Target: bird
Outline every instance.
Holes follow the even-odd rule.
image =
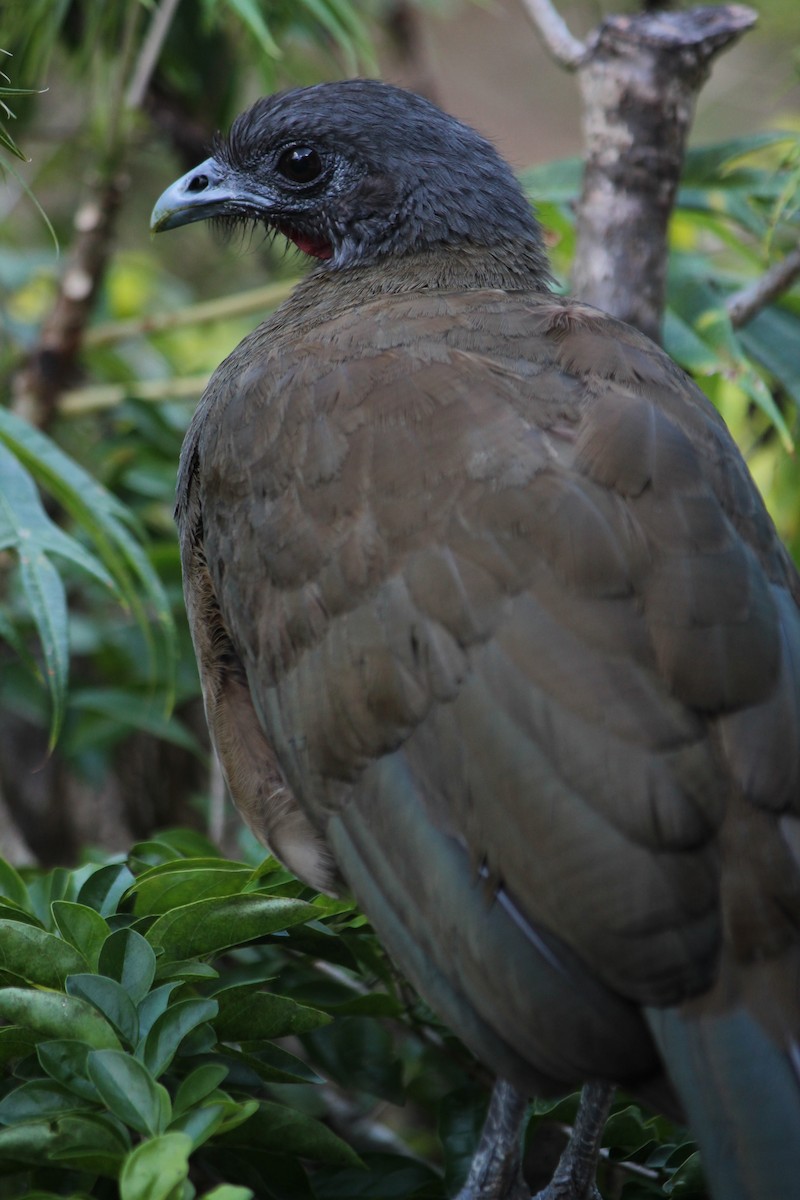
[[[211,736],[233,798],[250,828],[298,878],[321,892],[350,888],[401,971],[482,1062],[524,1095],[560,1095],[586,1081],[611,1081],[664,1113],[685,1117],[697,1139],[714,1200],[791,1200],[800,1170],[800,580],[731,435],[710,401],[663,350],[631,326],[554,290],[541,227],[511,168],[488,140],[423,98],[376,80],[349,80],[280,92],[256,101],[214,145],[212,156],[165,190],[152,213],[156,232],[207,219],[230,225],[254,223],[293,242],[313,266],[294,291],[215,371],[190,424],[180,459],[176,506],[186,602]]]

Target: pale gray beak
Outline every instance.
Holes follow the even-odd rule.
[[[258,196],[241,188],[228,170],[220,165],[215,158],[209,158],[168,187],[157,200],[151,216],[151,231],[159,232],[211,217],[247,213],[254,216],[268,207],[263,196]]]

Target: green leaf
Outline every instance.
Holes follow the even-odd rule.
[[[52,700],[51,749],[55,743],[63,721],[69,660],[66,596],[61,577],[47,555],[56,554],[69,560],[113,590],[113,581],[102,565],[73,538],[64,533],[51,519],[45,510],[33,480],[9,448],[0,440],[0,550],[13,550],[19,558],[21,583],[41,643],[45,661],[46,677]]]
[[[139,1034],[138,1018],[134,1004],[127,992],[116,980],[99,975],[85,973],[69,976],[65,987],[69,995],[79,997],[91,1004],[112,1024],[125,1043],[131,1046],[136,1044]]]
[[[740,340],[748,354],[756,359],[772,373],[786,389],[796,404],[800,407],[800,357],[795,350],[800,338],[800,319],[795,314],[783,309],[772,307],[761,311],[739,333]]]
[[[223,1184],[204,1194],[201,1200],[252,1200],[254,1194],[249,1188],[236,1186],[229,1184]]]
[[[25,909],[20,908],[9,901],[0,901],[0,919],[7,919],[21,924],[32,925],[40,929],[42,928],[41,922],[33,915]]]
[[[57,446],[52,440],[8,409],[0,409],[0,439],[37,480],[66,510],[92,541],[103,568],[108,574],[137,621],[152,657],[156,649],[149,613],[142,598],[154,608],[160,627],[162,656],[174,671],[175,631],[169,602],[159,578],[142,547],[129,531],[132,516],[128,509]]]
[[[106,922],[94,908],[68,901],[61,900],[52,902],[53,918],[64,940],[70,944],[81,954],[92,969],[97,968],[101,948],[109,933],[109,928]]]
[[[89,1076],[109,1109],[117,1118],[142,1134],[155,1135],[164,1131],[171,1118],[171,1107],[169,1097],[165,1089],[155,1081],[145,1067],[130,1055],[118,1050],[99,1050],[90,1052],[88,1060]]]
[[[67,611],[65,589],[58,571],[42,553],[20,556],[20,577],[24,593],[40,639],[45,663],[45,676],[51,694],[52,712],[48,749],[52,750],[60,733],[65,711],[69,656]]]
[[[175,1095],[173,1103],[173,1111],[177,1115],[198,1104],[219,1087],[229,1072],[229,1068],[221,1063],[207,1063],[198,1067],[187,1076],[180,1084]]]
[[[216,1133],[222,1127],[226,1113],[226,1104],[221,1102],[217,1103],[211,1103],[193,1108],[179,1115],[170,1125],[170,1131],[180,1132],[184,1133],[192,1139],[192,1145],[195,1150]],[[258,1102],[253,1100],[252,1107],[257,1108]],[[247,1110],[246,1116],[252,1115],[251,1111]]]
[[[68,975],[85,970],[87,962],[69,943],[36,927],[21,922],[2,919],[0,923],[0,968],[41,987],[61,989]]]
[[[196,737],[173,715],[165,713],[162,699],[157,699],[149,695],[138,695],[130,689],[101,687],[73,689],[70,695],[70,711],[94,714],[125,728],[137,729],[189,751],[202,760],[206,759],[206,752]],[[77,743],[74,735],[69,742],[70,752],[75,752]]]
[[[708,1194],[708,1186],[705,1181],[699,1153],[695,1152],[688,1157],[664,1186],[664,1191],[667,1195],[685,1200],[706,1200]]]
[[[289,998],[260,990],[254,990],[253,985],[247,985],[229,988],[216,993],[219,1004],[219,1015],[214,1023],[216,1034],[221,1041],[248,1042],[301,1034],[330,1023],[331,1017],[317,1009],[299,1004]]]
[[[394,1103],[402,1104],[405,1098],[402,1064],[395,1053],[390,1032],[383,1024],[365,1017],[346,1017],[338,1019],[333,1025],[314,1031],[306,1036],[322,1069],[346,1087],[365,1091]]]
[[[272,1043],[259,1043],[247,1050],[236,1049],[226,1045],[218,1051],[233,1064],[240,1063],[266,1082],[294,1084],[299,1083],[320,1083],[324,1080],[301,1059]]]
[[[150,944],[143,936],[134,930],[128,928],[118,930],[109,937],[103,946],[99,961],[100,970],[106,975],[120,983],[134,1004],[138,1004],[148,993],[155,977],[156,965],[156,957]]]
[[[0,857],[0,895],[11,901],[23,909],[29,909],[28,891],[22,878],[13,866],[5,860]]]
[[[190,1154],[192,1147],[191,1139],[183,1133],[167,1133],[143,1143],[130,1152],[123,1165],[119,1178],[120,1200],[171,1200],[178,1195],[178,1187],[188,1176]]]
[[[343,1166],[361,1164],[361,1160],[354,1150],[322,1123],[303,1113],[273,1102],[261,1101],[258,1112],[232,1133],[225,1135],[223,1139],[225,1145],[256,1145],[264,1151],[276,1151],[291,1156],[306,1157],[322,1163]]]
[[[0,1065],[6,1065],[25,1058],[36,1049],[39,1040],[31,1030],[13,1025],[0,1028]]]
[[[324,1172],[314,1178],[314,1190],[315,1200],[403,1200],[420,1195],[442,1196],[441,1180],[427,1165],[405,1156],[388,1154],[365,1154],[363,1160],[366,1169],[357,1170],[349,1169],[336,1172]]]
[[[119,1048],[119,1042],[113,1029],[105,1019],[90,1005],[78,998],[52,992],[44,992],[26,988],[9,987],[0,990],[0,1016],[8,1021],[45,1035],[59,1039],[67,1038],[81,1041],[95,1048]]]
[[[227,898],[204,900],[178,908],[160,917],[148,930],[147,939],[153,946],[163,948],[166,960],[192,956],[211,955],[318,916],[315,906],[301,901],[254,895],[241,895]]]
[[[5,1095],[0,1101],[0,1125],[9,1125],[47,1118],[66,1112],[70,1112],[91,1106],[73,1091],[49,1079],[35,1079],[22,1084]]]
[[[182,980],[174,980],[154,988],[140,1003],[138,1011],[140,1039],[143,1041],[149,1033],[155,1022],[166,1009],[172,992],[181,986]]]
[[[265,54],[274,59],[282,58],[282,53],[280,47],[273,37],[260,10],[256,0],[223,0],[249,31]]]
[[[217,1015],[218,1007],[216,1000],[196,998],[180,1001],[169,1007],[157,1018],[144,1043],[141,1056],[149,1071],[156,1079],[167,1069],[184,1038],[200,1024],[214,1019]]]
[[[16,1161],[38,1167],[47,1160],[67,1157],[90,1158],[88,1168],[115,1178],[117,1171],[117,1162],[126,1148],[119,1133],[100,1117],[87,1114],[59,1116],[48,1120],[17,1125],[0,1130],[0,1160],[4,1163]]]
[[[134,877],[125,863],[113,863],[102,867],[92,873],[79,890],[77,901],[94,909],[106,917],[116,912],[119,901],[133,881]]]
[[[446,1191],[448,1195],[454,1195],[465,1182],[480,1136],[487,1110],[488,1100],[486,1089],[472,1087],[449,1092],[443,1097],[439,1106],[438,1130],[444,1153]]]
[[[156,868],[151,872],[138,878],[134,888],[134,911],[138,914],[163,914],[193,902],[214,897],[226,897],[240,894],[253,875],[250,868],[239,864],[225,863],[218,860],[186,860],[172,865],[173,869]],[[191,867],[192,862],[201,864]]]
[[[39,1043],[36,1048],[37,1057],[42,1068],[51,1078],[84,1099],[99,1103],[99,1094],[88,1077],[88,1057],[91,1048],[84,1043],[69,1039],[55,1039]]]

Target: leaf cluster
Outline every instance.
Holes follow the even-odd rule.
[[[125,861],[91,862],[73,870],[18,872],[0,859],[0,1142],[0,1195],[138,1200],[245,1200],[253,1195],[271,1200],[443,1200],[462,1185],[488,1104],[486,1078],[468,1054],[395,976],[366,922],[349,902],[312,895],[270,859],[257,865],[222,859],[200,835],[174,830],[135,846]],[[692,1144],[665,1120],[646,1116],[629,1100],[620,1100],[608,1124],[602,1180],[605,1194],[639,1200],[666,1195],[703,1195],[684,1188],[702,1184]],[[578,1099],[575,1095],[561,1102],[532,1105],[527,1139],[534,1162],[542,1129],[572,1125]]]

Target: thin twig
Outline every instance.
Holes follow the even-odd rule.
[[[727,312],[734,328],[739,328],[747,324],[764,308],[790,287],[800,275],[800,245],[791,251],[781,260],[768,269],[761,278],[730,296],[726,303]]]
[[[137,110],[142,107],[146,92],[180,0],[163,0],[154,12],[135,65],[126,95],[125,102],[128,109]]]
[[[576,70],[585,59],[588,52],[586,45],[572,35],[566,23],[555,8],[551,0],[522,0],[524,5],[546,48],[556,62],[569,70]]]
[[[123,384],[95,385],[63,391],[59,396],[56,406],[61,415],[75,416],[115,408],[131,398],[154,403],[179,399],[197,398],[202,394],[208,382],[208,374],[160,380],[138,380]]]
[[[288,296],[297,284],[297,278],[267,285],[230,296],[203,302],[170,312],[165,312],[125,321],[109,322],[92,327],[86,331],[83,344],[87,348],[95,348],[131,338],[243,315],[258,311],[269,312]]]

